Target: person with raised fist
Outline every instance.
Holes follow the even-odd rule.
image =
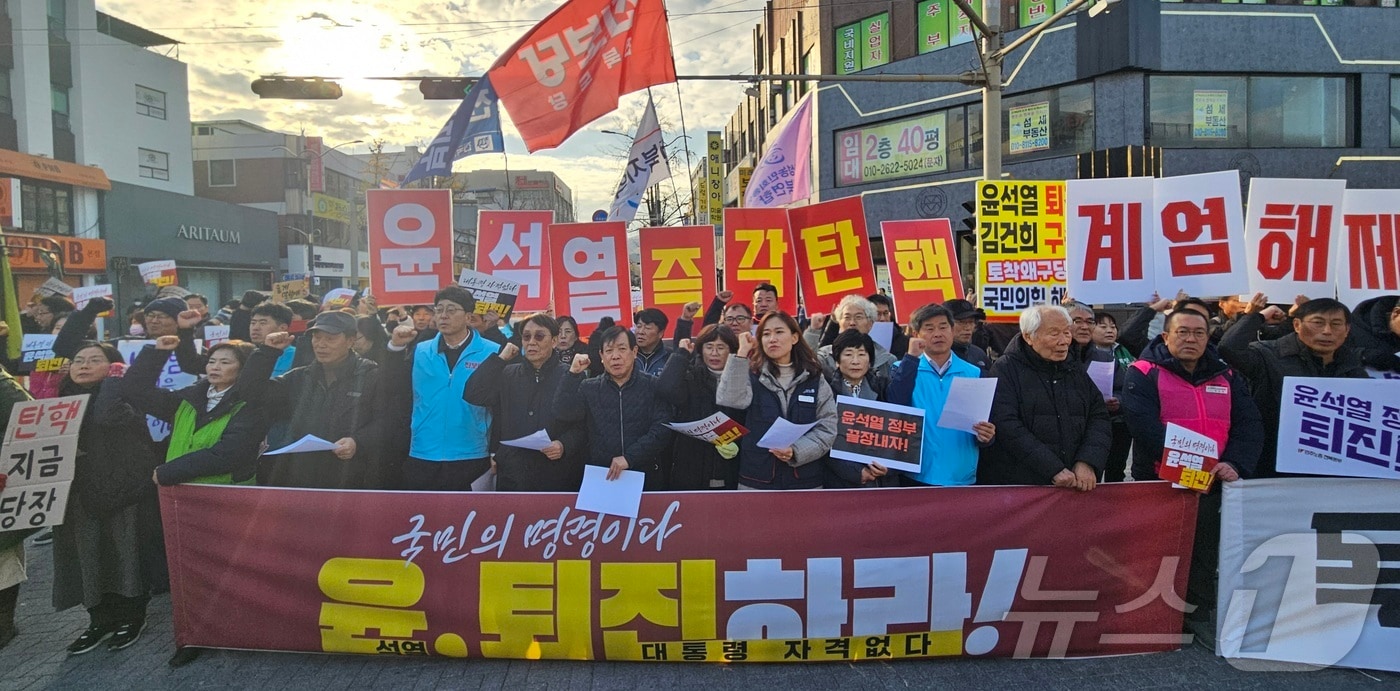
[[[719,411],[742,424],[744,416],[743,411],[720,407],[716,402],[716,392],[720,376],[729,358],[738,348],[738,340],[728,326],[712,324],[704,327],[696,339],[684,339],[671,356],[659,379],[661,397],[676,408],[676,420],[688,422],[702,420]],[[738,480],[738,442],[733,440],[720,446],[682,434],[675,434],[673,444],[673,460],[669,485],[670,490],[736,489]]]
[[[436,292],[432,311],[438,332],[432,338],[415,343],[419,335],[414,325],[401,324],[392,332],[383,377],[390,399],[409,412],[410,430],[408,456],[402,467],[402,489],[430,491],[471,491],[472,483],[490,469],[489,447],[492,416],[490,408],[474,405],[464,399],[465,388],[481,364],[501,348],[477,334],[471,325],[480,323],[473,294],[460,286],[450,285]]]
[[[644,491],[666,490],[666,477],[671,460],[669,456],[671,430],[664,425],[673,420],[672,407],[659,396],[657,379],[641,373],[637,366],[637,341],[634,333],[620,326],[611,326],[594,336],[604,374],[593,378],[585,378],[592,361],[588,355],[576,355],[568,374],[561,379],[555,398],[555,415],[562,421],[584,424],[588,440],[588,464],[609,468],[607,480],[617,480],[626,469],[645,473]]]
[[[379,467],[387,417],[377,412],[383,406],[378,364],[356,354],[352,348],[357,332],[356,317],[338,310],[319,314],[308,329],[315,362],[272,379],[270,375],[286,348],[292,344],[293,336],[284,332],[269,334],[248,360],[246,377],[272,425],[267,441],[270,448],[281,448],[309,434],[336,444],[334,450],[271,456],[260,470],[260,484],[273,486],[338,489],[380,489],[384,476]]]
[[[738,334],[738,350],[729,358],[719,382],[715,400],[719,405],[745,411],[745,426],[751,431],[740,440],[738,489],[743,490],[774,490],[821,488],[825,474],[822,460],[831,448],[837,429],[835,396],[812,349],[804,342],[797,321],[780,310],[764,315],[758,326],[759,337],[745,331]],[[794,424],[816,424],[791,445],[771,449],[759,447],[757,443],[780,417]]]
[[[257,455],[267,433],[267,423],[262,408],[250,401],[245,387],[239,385],[241,372],[254,348],[245,341],[225,341],[208,350],[204,379],[173,392],[160,388],[159,381],[171,354],[181,343],[180,336],[164,335],[143,349],[121,382],[121,395],[143,412],[172,425],[164,463],[155,468],[153,479],[157,484],[170,485],[191,482],[206,484],[250,484],[254,483]]]
[[[580,426],[559,420],[555,414],[554,395],[566,371],[555,351],[558,339],[559,323],[541,312],[530,316],[517,324],[521,345],[507,343],[499,353],[487,357],[468,381],[463,394],[468,403],[493,410],[493,437],[500,440],[515,440],[544,430],[552,441],[549,447],[539,451],[500,444],[494,452],[497,491],[538,491],[577,492],[581,481],[586,435]]]

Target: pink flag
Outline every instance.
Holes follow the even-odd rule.
[[[743,203],[743,207],[777,207],[808,198],[811,193],[811,162],[812,138],[811,95],[807,95],[776,127],[777,134],[772,140],[763,158],[754,169]]]

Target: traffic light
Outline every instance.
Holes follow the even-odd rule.
[[[317,78],[302,79],[296,78],[264,77],[254,81],[251,86],[252,91],[264,99],[319,100],[337,100],[343,95],[340,85],[335,82]]]
[[[419,89],[425,100],[460,100],[464,98],[466,91],[478,80],[475,78],[449,78],[445,79],[422,79],[419,83]]]

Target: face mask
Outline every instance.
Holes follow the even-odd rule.
[[[145,335],[145,331],[143,325],[134,323],[129,326],[129,335],[138,337]]]

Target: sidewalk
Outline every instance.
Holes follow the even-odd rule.
[[[1275,691],[1290,689],[1375,689],[1400,686],[1400,674],[1334,669],[1302,673],[1242,672],[1197,645],[1176,653],[1073,660],[1022,660],[968,659],[842,664],[761,664],[728,666],[710,664],[460,660],[387,656],[346,656],[209,650],[188,666],[173,670],[165,664],[174,650],[169,596],[156,597],[151,603],[148,626],[140,641],[126,651],[110,652],[105,647],[71,658],[63,650],[86,627],[86,615],[79,607],[56,615],[50,605],[52,565],[51,548],[27,546],[30,579],[22,588],[18,618],[19,636],[0,653],[0,691],[39,689],[168,689],[213,688],[300,689],[391,688],[397,689],[478,688],[489,689],[788,688],[819,689],[996,688],[1035,687],[1038,691],[1094,689],[1213,687]]]

